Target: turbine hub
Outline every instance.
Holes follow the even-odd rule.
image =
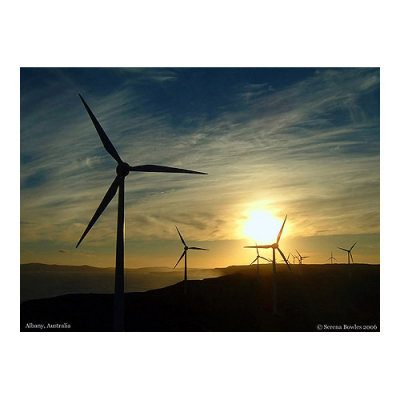
[[[123,163],[118,164],[116,168],[116,172],[118,176],[124,177],[128,175],[130,171],[129,170],[129,165],[127,163],[123,162]]]
[[[271,247],[275,249],[278,248],[278,243],[274,243],[274,245],[273,243]]]

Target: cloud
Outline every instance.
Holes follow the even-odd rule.
[[[194,110],[183,117],[180,125],[172,124],[170,112],[142,99],[134,89],[145,85],[175,84],[181,80],[179,71],[122,71],[118,88],[100,96],[88,95],[86,99],[124,160],[134,165],[147,164],[169,165],[208,172],[208,176],[139,173],[128,175],[126,182],[126,238],[175,238],[174,225],[178,225],[194,240],[236,239],[240,237],[240,225],[248,208],[262,206],[278,216],[288,213],[292,236],[379,232],[379,111],[375,94],[379,87],[379,74],[376,69],[325,70],[282,88],[275,88],[269,83],[235,85],[230,103],[212,118]],[[88,117],[73,90],[79,84],[64,72],[44,93],[42,88],[29,89],[21,98],[21,152],[24,156],[21,166],[21,219],[30,223],[21,226],[22,241],[54,240],[65,243],[76,243],[114,178],[115,163],[103,148]],[[115,199],[106,210],[88,236],[90,243],[115,240],[116,204]]]

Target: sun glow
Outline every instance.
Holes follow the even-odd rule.
[[[275,243],[280,229],[282,225],[283,221],[276,218],[270,214],[266,211],[262,210],[254,210],[248,213],[248,218],[243,227],[244,233],[248,238],[253,240],[260,244],[270,244]]]

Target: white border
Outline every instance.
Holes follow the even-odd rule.
[[[294,2],[282,1],[273,5],[260,1],[234,2],[223,1],[189,2],[180,1],[114,2],[110,3],[74,1],[62,2],[39,1],[35,2],[20,1],[3,5],[1,33],[3,40],[1,75],[3,128],[2,137],[2,206],[4,218],[2,233],[3,255],[2,303],[3,362],[6,381],[2,388],[15,398],[113,398],[135,395],[142,399],[166,397],[181,398],[290,398],[324,399],[351,398],[376,398],[386,392],[398,392],[388,357],[396,358],[398,326],[398,266],[392,261],[397,248],[398,204],[397,190],[399,135],[398,119],[399,63],[396,59],[399,33],[396,10],[385,2],[338,1],[331,3],[312,1]],[[19,176],[19,66],[368,66],[381,67],[382,219],[382,333],[376,334],[122,334],[20,334],[18,330],[19,242]]]

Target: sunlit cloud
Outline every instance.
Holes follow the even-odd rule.
[[[50,70],[43,87],[23,80],[21,99],[21,243],[50,240],[57,241],[64,250],[66,242],[75,245],[115,176],[115,162],[105,151],[77,95],[81,92],[124,160],[133,165],[156,164],[187,168],[207,172],[209,176],[192,176],[144,173],[131,173],[126,181],[126,239],[176,239],[175,225],[181,226],[192,240],[244,240],[243,229],[248,213],[255,205],[282,220],[287,213],[289,227],[286,237],[298,237],[374,233],[379,232],[379,100],[375,99],[379,86],[379,71],[375,69],[322,69],[282,87],[276,87],[274,81],[255,84],[236,83],[229,86],[229,100],[215,112],[185,106],[185,112],[179,115],[180,103],[174,107],[152,99],[158,95],[161,85],[167,93],[173,92],[175,85],[185,85],[183,74],[188,74],[188,70],[135,69],[131,70],[115,70],[112,78],[117,84],[100,89],[98,83],[91,85],[68,70]],[[87,237],[87,247],[115,242],[116,204],[114,199]]]

